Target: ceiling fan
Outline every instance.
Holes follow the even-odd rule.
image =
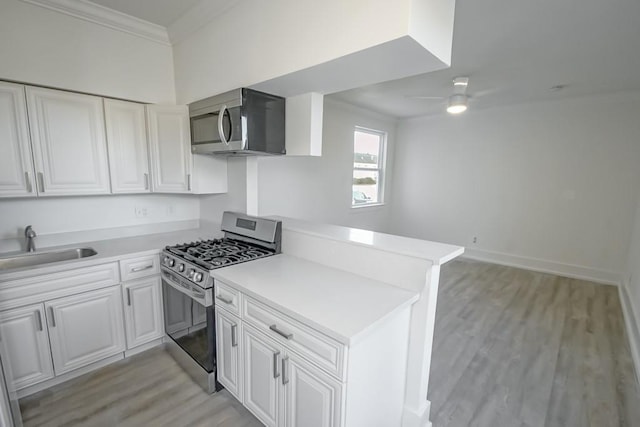
[[[457,77],[453,79],[453,90],[451,95],[447,97],[427,96],[409,96],[407,98],[425,100],[441,100],[448,99],[447,108],[447,112],[454,114],[459,114],[467,110],[468,106],[468,99],[470,98],[466,93],[469,82],[469,77]]]

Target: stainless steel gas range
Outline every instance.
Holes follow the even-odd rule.
[[[213,295],[214,280],[211,275],[212,270],[277,254],[281,252],[281,222],[232,212],[224,212],[221,229],[224,233],[224,238],[167,246],[163,251],[161,257],[165,327],[166,333],[171,339],[167,347],[175,358],[206,391],[213,393],[222,387],[216,379],[215,321]]]

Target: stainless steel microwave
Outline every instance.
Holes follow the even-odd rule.
[[[193,153],[204,154],[254,155],[258,154],[277,155],[285,154],[285,98],[245,88],[241,88],[216,96],[195,102],[189,105],[189,109],[191,132],[191,145]]]

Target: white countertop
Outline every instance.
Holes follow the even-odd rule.
[[[250,296],[265,300],[268,304],[299,321],[306,324],[347,345],[353,344],[377,324],[410,305],[418,299],[418,293],[409,291],[357,275],[285,254],[280,254],[262,259],[218,269],[212,272],[213,277],[234,287]]]
[[[25,267],[0,271],[0,282],[15,279],[51,273],[74,268],[80,268],[115,261],[123,257],[137,255],[141,256],[159,253],[165,246],[204,239],[221,238],[222,232],[213,230],[209,228],[199,228],[197,229],[183,230],[164,233],[149,234],[145,235],[79,243],[68,245],[44,248],[41,252],[55,251],[67,248],[84,247],[90,247],[97,251],[96,255],[85,258],[40,265],[35,267]],[[9,253],[0,253],[0,257],[9,255]]]
[[[400,236],[360,229],[305,221],[286,217],[273,216],[269,218],[281,220],[285,229],[358,245],[431,261],[435,265],[441,265],[463,254],[464,247]]]

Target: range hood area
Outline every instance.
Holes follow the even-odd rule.
[[[195,102],[189,105],[189,110],[191,133],[191,146],[193,154],[241,155],[281,155],[286,154],[285,143],[285,98],[246,88],[241,88]]]

